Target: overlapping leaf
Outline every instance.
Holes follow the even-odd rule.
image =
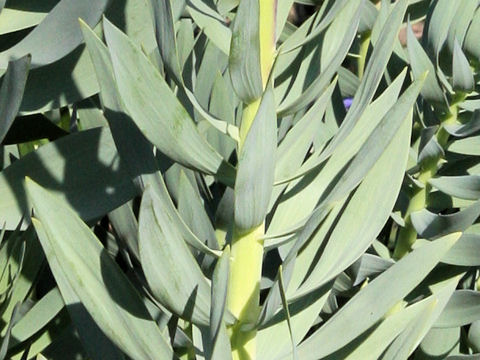
[[[130,356],[139,359],[149,359],[159,356],[166,358],[174,358],[172,351],[155,323],[151,318],[139,294],[114,261],[108,256],[100,243],[90,230],[69,207],[32,181],[27,179],[28,194],[33,204],[36,218],[32,220],[54,275],[59,283],[62,294],[65,290],[72,289],[100,328],[116,345]]]
[[[219,154],[201,137],[188,114],[155,68],[130,39],[111,23],[105,20],[104,24],[105,32],[119,91],[126,108],[139,128],[150,141],[169,157],[189,167],[211,174],[216,174],[227,182],[231,182],[233,168],[223,160]],[[130,71],[132,67],[137,69],[136,75]],[[163,109],[169,109],[168,113]]]

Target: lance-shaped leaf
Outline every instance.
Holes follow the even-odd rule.
[[[54,274],[56,282],[60,290],[62,301],[66,307],[70,316],[79,334],[79,337],[86,351],[92,360],[125,360],[124,355],[114,343],[105,335],[82,303],[79,297],[62,270],[56,270]],[[47,247],[51,245],[47,243],[42,243],[45,252],[53,252]],[[45,231],[43,227],[39,225],[36,230],[39,236],[41,231]]]
[[[347,344],[375,324],[396,304],[412,291],[437,264],[445,253],[450,249],[462,234],[454,233],[436,241],[425,245],[421,247],[402,259],[379,276],[355,296],[311,336],[298,346],[298,354],[301,359],[317,359],[329,354]],[[393,281],[397,286],[390,286]],[[337,337],[336,334],[343,334]],[[352,318],[357,319],[352,322]]]
[[[106,252],[100,242],[91,231],[67,205],[53,196],[46,190],[27,178],[26,183],[29,197],[33,205],[36,218],[32,220],[53,273],[60,283],[66,282],[75,293],[102,331],[121,349],[132,358],[145,360],[159,357],[167,359],[174,358],[172,351],[156,324],[152,319],[139,294],[123,273],[120,268]]]
[[[1,84],[0,93],[0,143],[2,143],[19,110],[21,103],[24,91],[30,64],[31,57],[27,55],[17,60],[9,62],[8,67]]]
[[[199,250],[214,255],[212,251],[191,232],[188,227],[182,220],[171,200],[153,154],[152,147],[129,117],[123,113],[123,104],[118,96],[110,59],[107,48],[88,26],[81,22],[85,40],[96,69],[99,83],[101,88],[101,100],[121,158],[124,161],[131,178],[135,179],[140,176],[142,188],[150,183],[162,201],[163,205],[174,221],[176,227],[180,229],[183,236],[188,243]],[[129,239],[131,245],[132,239]]]
[[[480,199],[480,175],[466,175],[464,176],[446,176],[435,178],[430,179],[429,182],[434,187],[446,194],[463,199],[474,200]]]
[[[456,353],[460,342],[460,328],[456,327],[452,328],[431,328],[422,341],[420,345],[417,349],[415,357],[422,359],[446,359],[451,360],[456,358],[446,355]]]
[[[316,168],[331,156],[338,146],[348,136],[374,96],[394,47],[395,40],[402,22],[404,14],[408,5],[408,1],[402,0],[397,3],[390,14],[382,30],[379,38],[369,61],[364,75],[349,111],[339,130],[327,147],[316,161],[312,168]]]
[[[216,174],[226,182],[232,183],[234,170],[206,141],[199,133],[188,113],[176,97],[154,66],[142,52],[130,39],[105,18],[104,23],[105,35],[112,59],[112,63],[119,92],[126,109],[143,134],[162,152],[174,160],[185,166],[210,174]]]
[[[208,358],[212,360],[224,360],[231,359],[231,349],[225,324],[224,319],[228,289],[230,250],[228,246],[223,252],[216,265],[215,268],[212,279],[212,288],[211,292],[212,300],[210,316],[209,339],[209,344],[211,348],[211,353]]]
[[[480,109],[473,109],[473,113],[470,120],[464,124],[449,124],[444,126],[445,130],[451,135],[457,137],[463,137],[471,135],[479,130],[480,130]]]
[[[289,331],[290,339],[292,346],[292,360],[298,360],[298,357],[296,349],[296,343],[293,332],[292,327],[291,318],[288,301],[287,300],[285,288],[283,278],[283,269],[281,265],[280,266],[278,272],[279,289],[282,301],[283,309],[286,315],[286,319]]]
[[[433,295],[427,298],[433,300],[433,306],[429,309],[432,311],[424,311],[411,321],[409,325],[395,340],[383,354],[380,360],[407,359],[412,352],[416,349],[418,345],[425,336],[442,312],[454,292],[459,280],[461,276],[457,275],[447,280],[443,281],[439,284],[435,284],[431,289]]]
[[[174,225],[169,213],[160,207],[161,203],[157,195],[148,185],[142,199],[139,222],[139,249],[141,262],[147,281],[154,296],[161,304],[177,315],[199,325],[208,326],[209,322],[211,297],[209,285],[201,270],[179,231]]]
[[[480,29],[480,8],[476,9],[473,19],[469,27],[463,44],[466,51],[474,56],[478,59],[480,58],[480,43],[478,40],[478,36]]]
[[[468,137],[463,139],[455,140],[448,145],[447,150],[450,152],[466,155],[480,156],[480,136],[476,135],[478,136],[474,136]]]
[[[442,257],[442,262],[455,265],[462,266],[480,266],[480,235],[476,234],[465,233],[443,258]]]
[[[456,39],[454,43],[453,60],[453,90],[468,93],[474,90],[475,84],[474,77],[467,58],[463,52],[457,40]]]
[[[322,357],[323,360],[333,360],[337,359],[348,360],[357,360],[370,358],[373,359],[380,359],[382,354],[390,343],[396,338],[413,322],[420,319],[426,320],[435,310],[437,306],[437,299],[433,296],[430,297],[398,311],[389,316],[378,324],[357,337],[357,338],[347,345],[326,357]],[[312,358],[307,359],[312,360]]]
[[[475,15],[475,11],[477,10],[479,3],[478,1],[460,0],[458,8],[448,31],[448,34],[446,42],[450,55],[454,50],[454,44],[456,40],[460,45],[464,44],[465,37],[468,30]]]
[[[351,44],[355,37],[359,19],[359,14],[361,10],[363,1],[350,2],[341,9],[328,28],[325,33],[325,42],[322,48],[328,55],[324,61],[322,57],[322,69],[320,75],[310,83],[302,94],[291,101],[289,99],[292,95],[288,96],[277,110],[279,116],[285,116],[296,112],[305,108],[308,104],[316,99],[324,90],[327,87],[335,73],[341,65],[344,58],[350,48]],[[291,93],[296,94],[291,89]]]
[[[480,321],[476,321],[472,323],[468,332],[468,339],[473,350],[476,353],[480,352]],[[455,360],[459,360],[466,359],[476,360],[480,359],[480,354],[475,354],[477,355],[465,355],[461,357],[455,358]]]
[[[298,291],[310,291],[329,279],[334,277],[354,262],[370,245],[384,225],[393,207],[402,183],[403,173],[406,166],[411,129],[411,115],[408,115],[395,135],[359,186],[347,201],[339,201],[334,208],[336,212],[342,212],[340,217],[335,213],[328,216],[334,221],[332,228],[325,227],[320,223],[321,231],[317,231],[314,236],[316,246],[322,248],[322,256],[317,260],[308,255],[305,248],[302,252],[303,256],[311,261],[310,269],[304,266],[297,276],[297,282],[302,279],[300,275],[307,277],[304,283]],[[374,212],[368,206],[369,201],[375,201],[377,206]],[[325,240],[329,240],[326,244],[322,244]],[[362,214],[361,218],[357,214]]]
[[[338,133],[325,151],[324,157],[328,157],[334,150],[339,142],[343,140],[350,132],[359,117],[373,98],[394,47],[396,37],[402,22],[408,3],[408,1],[398,1],[388,17],[385,24],[382,28],[381,34],[372,53],[371,58],[367,65],[364,76],[356,93],[351,107]]]
[[[469,324],[480,319],[480,292],[469,290],[459,290],[454,292],[442,313],[434,325],[434,327],[441,328],[449,328],[461,326]]]
[[[234,90],[238,96],[243,102],[248,104],[261,97],[262,93],[262,79],[260,57],[260,45],[259,24],[260,20],[259,11],[259,2],[256,0],[242,0],[239,5],[233,26],[233,31],[230,49],[229,62],[229,66],[230,74]]]
[[[436,132],[438,128],[437,126],[433,126],[422,129],[420,139],[420,144],[419,146],[417,163],[421,166],[430,164],[437,161],[444,156],[444,151],[442,147],[437,141]]]
[[[345,168],[339,171],[337,180],[332,184],[330,189],[313,212],[299,236],[297,241],[290,251],[287,259],[292,259],[299,250],[309,239],[328,214],[331,209],[333,204],[343,199],[356,187],[357,187],[379,159],[392,140],[399,129],[410,120],[409,117],[404,115],[409,113],[423,84],[423,79],[413,83],[405,92],[391,109],[386,114],[377,126],[362,145],[358,152],[350,162],[346,164]]]
[[[154,20],[156,31],[156,37],[163,63],[170,75],[178,86],[182,87],[191,103],[194,107],[210,124],[223,133],[231,135],[236,141],[238,138],[238,129],[233,125],[219,119],[212,115],[204,109],[194,93],[190,91],[184,82],[180,65],[184,63],[180,60],[173,20],[172,5],[170,0],[163,1],[155,0],[150,0],[151,5],[153,12]],[[186,51],[185,58],[187,58],[191,50],[190,46]],[[191,31],[191,25],[189,25],[180,29],[189,29],[186,31]],[[210,95],[207,91],[205,95]],[[213,65],[217,65],[215,61]]]
[[[303,162],[316,134],[321,131],[327,131],[322,126],[323,124],[322,119],[337,83],[335,79],[317,101],[312,106],[309,110],[288,132],[278,147],[275,172],[275,176],[276,180],[288,178],[298,170]]]
[[[424,34],[426,48],[431,58],[435,60],[437,67],[439,62],[439,54],[447,38],[449,30],[457,12],[458,7],[461,5],[462,1],[437,0],[432,8],[433,10],[429,13],[429,17]]]
[[[291,333],[293,336],[295,344],[300,343],[310,329],[320,311],[324,306],[333,288],[333,280],[307,296],[289,302],[290,320]],[[258,357],[262,359],[277,359],[282,355],[292,351],[292,346],[291,342],[286,340],[290,337],[290,331],[285,310],[281,308],[273,317],[268,320],[268,323],[261,327],[258,333]],[[279,294],[280,289],[279,282],[276,282],[272,290]],[[281,339],[281,343],[277,342]],[[290,355],[289,359],[293,359]],[[281,305],[281,298],[279,302]]]
[[[92,63],[85,48],[80,46],[66,56],[51,64],[30,70],[20,112],[24,114],[42,112],[72,104],[94,95],[98,93],[99,89]],[[146,2],[133,0],[110,0],[107,15],[110,19],[115,19],[115,23],[122,27],[128,34],[145,48],[147,52],[151,52],[156,46],[155,38],[147,7]],[[67,28],[78,30],[76,23],[81,14],[77,14],[70,20],[65,19]],[[51,34],[65,34],[59,28],[55,27]],[[88,1],[74,1],[81,6],[90,6]],[[32,6],[39,7],[39,2],[27,3]],[[47,2],[51,3],[51,0],[41,1],[42,5]],[[90,26],[95,25],[90,22]]]
[[[19,302],[20,303],[16,303],[10,319],[9,320],[7,324],[6,330],[1,342],[0,351],[0,358],[1,360],[5,360],[6,358],[7,352],[11,338],[11,331],[13,326],[18,320],[21,303]]]
[[[12,328],[12,334],[11,347],[19,343],[27,340],[38,332],[52,320],[63,309],[65,305],[58,287],[55,287],[39,300],[35,304]]]
[[[435,105],[445,106],[446,102],[445,97],[436,76],[435,68],[425,51],[416,38],[412,30],[410,23],[408,23],[407,30],[407,47],[411,66],[414,77],[416,79],[422,75],[425,71],[429,71],[425,83],[425,85],[422,90],[422,96],[429,102]]]
[[[0,199],[0,223],[6,222],[7,229],[14,229],[22,217],[29,210],[22,179],[27,175],[59,196],[67,200],[83,219],[87,221],[100,217],[134,197],[136,192],[130,177],[118,159],[118,155],[112,137],[108,128],[97,128],[91,130],[75,133],[43,146],[17,161],[0,173],[0,191],[3,195]]]
[[[321,21],[313,28],[311,32],[307,35],[303,37],[299,37],[295,42],[287,40],[282,46],[280,50],[282,53],[286,53],[292,51],[309,43],[315,40],[320,36],[323,31],[336,17],[341,9],[347,4],[347,0],[341,0],[339,1],[335,1],[328,11],[323,17]],[[279,6],[285,6],[283,0]]]
[[[169,73],[178,84],[182,83],[182,75],[179,62],[177,50],[174,26],[173,17],[172,5],[170,0],[149,0],[152,9],[156,33],[156,39],[163,63]]]
[[[235,224],[240,231],[247,231],[262,223],[266,216],[274,182],[275,162],[275,155],[277,144],[277,135],[275,105],[273,93],[273,85],[269,84],[263,96],[257,113],[248,133],[239,156],[238,172],[235,187]]]
[[[180,174],[178,193],[178,208],[179,214],[192,231],[198,237],[204,242],[206,242],[210,248],[218,249],[218,245],[213,226],[204,206],[202,202],[202,199],[198,192],[193,187],[185,173],[181,169]]]
[[[224,18],[202,0],[187,0],[187,9],[194,21],[202,30],[211,42],[226,55],[228,55],[230,51],[230,44],[232,35],[230,29],[226,26]]]
[[[22,263],[20,267],[20,272],[12,279],[10,278],[10,282],[13,286],[9,294],[9,300],[4,309],[1,318],[4,324],[8,322],[14,310],[15,304],[18,302],[24,302],[31,290],[34,283],[34,279],[37,275],[44,263],[45,259],[41,250],[40,242],[36,241],[34,227],[28,227],[27,230],[20,234],[25,246],[25,251],[20,259]],[[1,259],[1,263],[9,266],[13,271],[12,262],[20,264],[18,259],[12,258],[8,261]],[[9,247],[4,247],[6,252],[10,252]],[[8,275],[9,271],[5,271],[4,275]],[[14,275],[10,273],[10,277]]]
[[[73,26],[79,17],[83,19],[91,26],[96,25],[109,4],[109,0],[101,0],[93,2],[82,0],[61,0],[54,8],[44,20],[27,36],[21,41],[7,50],[0,53],[0,68],[6,68],[9,59],[17,57],[23,56],[29,53],[32,55],[32,67],[41,66],[53,63],[68,54],[81,44],[82,36],[80,31],[77,26]]]
[[[25,29],[27,29],[37,25],[45,18],[55,5],[58,2],[55,0],[47,0],[40,3],[37,2],[32,4],[27,2],[26,6],[22,3],[23,7],[20,9],[9,7],[0,10],[2,14],[2,20],[0,20],[0,34],[2,35]],[[5,4],[5,0],[0,0],[0,9],[2,1]]]
[[[480,201],[478,201],[469,207],[461,211],[450,215],[444,215],[432,213],[426,209],[411,213],[411,219],[412,223],[419,235],[424,238],[430,239],[442,236],[453,232],[464,231],[477,219],[480,214]]]
[[[306,218],[308,217],[326,188],[339,172],[350,160],[359,149],[362,144],[392,106],[392,99],[398,99],[402,84],[404,80],[406,72],[404,71],[397,78],[374,103],[369,106],[357,125],[349,136],[347,142],[343,143],[338,151],[326,165],[320,173],[314,172],[312,177],[307,176],[305,180],[307,180],[306,190],[299,192],[294,192],[294,196],[289,196],[289,192],[293,190],[296,186],[300,186],[302,180],[290,184],[278,205],[274,214],[267,233],[268,235],[279,233],[302,220],[304,224]],[[297,174],[302,175],[311,169],[310,165],[318,159],[312,155],[299,170]]]
[[[323,287],[332,288],[327,284],[323,286],[327,270],[332,270],[330,277],[344,269],[363,253],[383,226],[393,206],[401,184],[409,146],[410,128],[410,117],[406,116],[400,129],[384,151],[379,145],[374,148],[383,153],[348,202],[340,201],[335,206],[331,214],[323,221],[321,226],[296,258],[294,272],[289,284],[290,296],[294,295],[295,300],[289,301],[292,307],[302,303],[301,299],[315,298],[314,294],[319,292]],[[292,327],[295,328],[294,335],[299,342],[308,332],[323,304],[310,304],[302,313],[292,317]],[[320,249],[324,249],[322,242],[327,233],[332,242],[329,246],[328,255],[320,257],[322,263],[318,269],[314,266],[318,259],[316,255]],[[273,335],[269,340],[274,339],[281,334],[285,339],[288,335],[285,324],[283,331],[280,325],[266,328],[264,334]],[[266,301],[267,306],[275,310],[275,302],[279,303],[272,291],[276,291],[277,281],[271,289]],[[308,283],[302,290],[304,294],[297,294],[296,290],[308,274],[313,274],[307,279]],[[375,211],[370,212],[366,208],[371,200],[378,205]],[[282,349],[278,346],[273,350],[266,350],[262,345],[262,353],[268,351],[269,354],[273,352],[282,353]],[[379,187],[379,179],[384,177],[386,172],[389,178],[381,182],[386,184]],[[399,115],[404,117],[406,110],[398,110]],[[283,349],[288,346],[288,342],[283,342]],[[383,135],[375,138],[383,138],[389,136]],[[359,219],[358,213],[365,214]],[[388,120],[393,120],[393,116],[389,116]],[[417,97],[412,94],[412,101]],[[391,131],[395,134],[395,127]],[[336,228],[332,230],[332,223]],[[264,345],[269,343],[262,341]]]

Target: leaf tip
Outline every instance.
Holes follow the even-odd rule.
[[[79,23],[80,27],[84,28],[88,27],[88,26],[84,20],[82,18],[78,17],[77,20]]]
[[[429,70],[426,70],[419,76],[418,81],[423,83],[427,78],[429,73]]]

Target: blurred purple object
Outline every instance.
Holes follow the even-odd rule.
[[[353,98],[352,97],[348,97],[348,98],[343,99],[343,103],[347,111],[350,108],[353,102]]]

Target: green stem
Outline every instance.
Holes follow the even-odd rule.
[[[399,259],[406,255],[411,249],[417,238],[417,233],[411,221],[411,213],[425,209],[428,191],[426,183],[434,174],[434,169],[432,168],[424,171],[419,174],[418,180],[424,184],[423,188],[415,189],[408,206],[405,216],[405,226],[400,229],[396,245],[393,256],[394,258]]]
[[[409,253],[417,239],[417,233],[411,221],[411,213],[425,209],[431,188],[428,181],[436,175],[444,158],[440,157],[431,161],[423,167],[416,179],[423,184],[423,188],[418,188],[414,190],[405,214],[405,226],[400,229],[394,251],[393,257],[399,259]],[[436,134],[438,144],[445,150],[449,138],[449,134],[445,129],[445,125],[452,124],[457,121],[458,113],[458,104],[464,100],[465,96],[463,95],[454,99],[448,111],[441,120],[441,124]]]
[[[256,340],[257,330],[255,326],[260,310],[260,285],[263,255],[263,237],[265,228],[263,223],[257,227],[245,232],[240,232],[234,228],[231,245],[230,272],[227,300],[227,308],[238,320],[236,324],[228,329],[231,343],[233,360],[256,360]],[[270,73],[275,55],[276,0],[259,0],[259,24],[261,72],[264,89]],[[261,99],[257,100],[249,104],[244,104],[238,144],[238,154],[242,151],[248,133],[257,113]]]
[[[234,232],[231,251],[230,270],[230,279],[227,302],[229,311],[238,319],[237,324],[230,329],[230,335],[232,350],[232,356],[233,360],[252,360],[256,358],[256,339],[257,329],[253,327],[259,315],[260,285],[263,255],[263,242],[261,239],[264,233],[264,226],[262,223],[259,227],[246,234],[241,234]],[[252,327],[246,330],[242,327]]]

